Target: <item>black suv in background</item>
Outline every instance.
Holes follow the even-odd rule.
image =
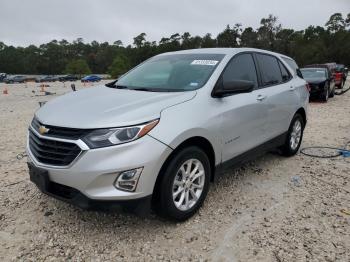
[[[59,79],[55,76],[45,75],[47,76],[40,76],[35,78],[35,82],[39,83],[46,82],[54,82],[58,80]]]
[[[335,90],[335,82],[334,77],[327,65],[318,65],[320,66],[301,68],[300,72],[302,73],[304,79],[308,82],[310,90],[310,96],[314,97],[318,97],[322,99],[322,101],[327,102],[329,97],[333,97]]]
[[[77,81],[78,79],[79,78],[74,75],[64,75],[66,76],[62,76],[57,79],[62,82],[71,81]]]
[[[6,73],[0,73],[0,82],[3,82],[7,75]]]
[[[17,83],[25,83],[27,81],[27,77],[26,76],[22,76],[18,75],[17,76],[13,76],[7,77],[4,79],[4,82],[8,84]]]

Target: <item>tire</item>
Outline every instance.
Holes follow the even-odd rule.
[[[321,98],[323,102],[327,102],[329,97],[329,86],[326,86],[324,91],[322,92],[321,97]]]
[[[285,142],[283,146],[281,147],[282,155],[289,157],[295,155],[298,151],[300,147],[302,141],[305,124],[303,119],[301,115],[299,114],[295,114],[292,120],[289,128],[287,133],[287,137]],[[295,135],[295,129],[294,129],[297,122],[301,123],[300,124],[300,133],[298,141],[295,141],[295,136],[293,136],[293,132]],[[292,140],[293,138],[296,143],[292,145]]]
[[[158,185],[155,193],[156,197],[154,209],[159,215],[175,221],[183,221],[194,215],[202,205],[208,192],[211,174],[210,162],[205,152],[196,146],[191,146],[181,150],[173,156],[164,169],[159,175],[163,176]],[[185,172],[189,166],[191,171],[197,170],[191,175],[200,177],[193,180],[191,184],[190,176],[187,178],[185,177],[189,175]],[[200,175],[203,170],[204,174]]]
[[[330,93],[329,96],[329,98],[333,98],[335,93],[335,85],[333,89]]]

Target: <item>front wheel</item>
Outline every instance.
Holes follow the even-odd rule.
[[[321,97],[322,101],[327,102],[329,98],[329,87],[327,86],[325,86],[325,88],[322,94],[321,93]]]
[[[329,96],[331,98],[333,98],[335,94],[335,85],[334,87],[330,93]]]
[[[204,202],[209,188],[210,174],[211,171],[209,159],[203,150],[195,146],[191,146],[183,149],[174,156],[167,165],[164,172],[160,174],[162,178],[156,192],[158,196],[155,211],[159,214],[168,218],[179,221],[183,221],[194,215]]]
[[[291,156],[295,155],[298,151],[300,147],[302,141],[304,128],[304,122],[302,117],[300,114],[296,114],[293,118],[287,133],[287,137],[284,145],[281,147],[282,153],[285,156]]]

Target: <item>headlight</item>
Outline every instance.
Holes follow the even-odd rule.
[[[91,148],[98,148],[111,146],[125,143],[130,142],[142,137],[152,130],[158,123],[160,119],[158,119],[142,124],[129,127],[116,128],[104,129],[98,129],[93,131],[86,136],[82,140]]]

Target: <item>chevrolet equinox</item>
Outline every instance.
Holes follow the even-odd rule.
[[[300,76],[298,67],[293,59],[283,55],[263,50],[246,48],[213,48],[172,52],[158,55],[149,59],[107,85],[84,89],[61,96],[48,102],[36,112],[29,128],[27,148],[30,178],[41,191],[51,196],[84,208],[94,208],[119,205],[140,209],[152,207],[157,213],[173,220],[184,220],[190,217],[199,209],[206,197],[210,183],[220,171],[251,159],[264,152],[277,148],[287,157],[298,153],[306,123],[309,95],[306,82]]]

